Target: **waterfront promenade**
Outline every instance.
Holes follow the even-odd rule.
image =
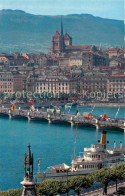
[[[83,194],[81,191],[80,196],[104,196],[103,193],[103,188],[98,188],[100,189],[96,189],[92,191],[84,193]],[[108,185],[107,191],[107,195],[109,196],[113,196],[113,193],[116,192],[116,185],[114,184],[109,186]],[[125,182],[122,182],[118,184],[117,187],[117,188],[124,187],[125,187]],[[75,194],[76,195],[72,195],[68,194],[71,196],[78,196]]]
[[[81,196],[103,196],[103,189],[102,188],[94,191],[92,191],[88,193],[82,194],[81,192]],[[113,193],[116,192],[116,185],[111,185],[113,186],[109,186],[107,191],[108,195],[107,193],[108,196],[113,196]],[[118,188],[121,187],[125,187],[125,182],[118,184]]]
[[[90,127],[91,126],[96,127],[97,131],[99,129],[121,129],[125,131],[125,119],[123,118],[112,118],[108,117],[104,122],[100,117],[96,116],[93,117],[95,118],[90,119],[85,118],[81,115],[78,115],[66,113],[55,114],[51,114],[45,111],[41,111],[37,110],[33,112],[31,112],[28,110],[16,109],[15,111],[11,111],[11,110],[7,108],[1,107],[0,110],[0,115],[3,116],[7,116],[11,119],[12,118],[21,118],[28,119],[28,121],[35,120],[43,121],[47,121],[49,123],[68,123],[72,125],[70,126],[86,126]]]

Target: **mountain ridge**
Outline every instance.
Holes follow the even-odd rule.
[[[78,14],[77,12],[77,14],[73,13],[75,14],[71,14],[57,15],[50,15],[46,14],[48,15],[34,14],[30,13],[23,10],[15,9],[4,9],[0,10],[0,12],[18,12],[27,14],[37,16],[48,16],[52,17],[56,16],[60,17],[63,16],[61,17],[66,16],[80,16],[85,15],[83,16],[87,15],[85,16],[91,16],[97,18],[105,19],[110,20],[123,21],[125,20],[115,19],[109,18],[105,18],[98,16],[97,16],[90,14],[86,13],[82,13]]]
[[[0,10],[0,52],[27,52],[31,53],[32,52],[36,53],[43,52],[47,53],[51,45],[51,37],[55,32],[56,30],[60,31],[60,15],[55,16],[43,15],[34,15],[21,10],[13,10],[9,9],[7,10]],[[107,19],[96,16],[89,14],[70,14],[68,15],[63,15],[63,20],[64,32],[68,32],[72,36],[73,40],[73,44],[78,45],[87,44],[91,44],[100,45],[103,47],[109,47],[107,46],[116,47],[124,47],[124,21],[120,20],[112,19]]]

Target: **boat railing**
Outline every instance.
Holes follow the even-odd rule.
[[[104,151],[104,148],[100,148],[98,147],[96,148],[91,148],[91,152],[98,152],[96,153]]]
[[[84,152],[91,151],[91,148],[84,148]]]

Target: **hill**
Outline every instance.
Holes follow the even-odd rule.
[[[1,10],[0,13],[0,52],[32,52],[36,53],[43,52],[48,52],[51,45],[51,37],[55,32],[56,30],[60,30],[60,16],[52,16],[36,15],[30,14],[20,10]],[[119,46],[123,47],[124,33],[124,22],[119,20],[106,19],[98,17],[93,16],[88,14],[75,14],[63,16],[64,32],[68,32],[72,36],[73,40],[73,44],[91,44],[102,45],[103,47],[112,46]]]

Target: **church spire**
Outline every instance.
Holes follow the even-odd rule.
[[[63,36],[63,26],[62,15],[61,18],[61,36]]]

